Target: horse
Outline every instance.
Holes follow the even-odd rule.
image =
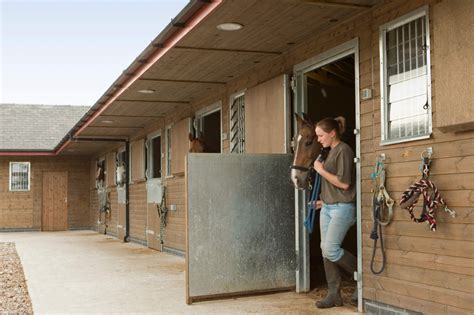
[[[205,150],[205,142],[203,137],[202,136],[198,137],[195,138],[190,132],[189,135],[189,139],[190,143],[189,150],[190,153],[203,153]]]
[[[315,131],[315,124],[309,120],[305,113],[302,117],[295,113],[298,131],[296,142],[296,146],[293,163],[290,167],[291,171],[291,179],[295,187],[300,190],[304,190],[308,188],[309,176],[313,168],[313,164],[321,151],[321,146],[317,140],[317,137]]]
[[[105,161],[98,161],[96,164],[97,169],[96,174],[96,188],[98,188],[103,187],[105,180]]]

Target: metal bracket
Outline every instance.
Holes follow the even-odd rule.
[[[421,155],[422,160],[423,159],[426,158],[431,159],[431,157],[433,153],[433,148],[431,147],[427,147],[426,150],[423,151]]]

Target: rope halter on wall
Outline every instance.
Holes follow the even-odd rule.
[[[422,162],[421,167],[422,175],[422,179],[410,186],[402,195],[400,202],[400,206],[408,211],[412,220],[417,223],[424,222],[428,223],[431,231],[436,231],[437,226],[437,222],[435,218],[435,211],[439,205],[443,205],[445,211],[454,218],[456,215],[455,211],[448,208],[444,199],[441,197],[437,187],[429,178],[431,160],[430,156],[425,150],[422,154]],[[423,205],[421,215],[417,218],[414,213],[414,209],[421,194],[423,197]]]

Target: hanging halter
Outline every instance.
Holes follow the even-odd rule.
[[[373,251],[372,255],[370,268],[373,274],[380,274],[384,271],[386,262],[386,257],[383,240],[382,227],[388,225],[391,221],[393,214],[393,210],[394,201],[388,194],[385,188],[385,166],[383,162],[385,158],[384,155],[378,155],[374,172],[370,175],[374,183],[374,187],[372,191],[374,193],[373,198],[373,209],[372,213],[373,227],[370,236],[374,241]],[[375,256],[377,248],[377,242],[380,237],[380,248],[382,255],[382,266],[380,270],[375,270]]]
[[[439,205],[443,205],[445,211],[454,218],[456,215],[455,211],[448,208],[445,201],[441,196],[435,184],[429,179],[429,175],[431,162],[430,156],[424,152],[422,154],[422,163],[420,167],[422,172],[422,179],[410,186],[402,195],[400,202],[400,206],[408,211],[412,220],[418,223],[426,221],[429,225],[431,231],[436,231],[437,226],[437,222],[435,218],[435,211]],[[417,218],[414,214],[414,209],[418,201],[419,195],[423,195],[423,205],[421,215]]]

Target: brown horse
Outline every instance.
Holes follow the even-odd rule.
[[[204,152],[205,148],[205,142],[201,135],[201,137],[199,137],[195,138],[191,133],[189,133],[189,137],[190,145],[189,152],[192,153],[200,153]]]
[[[291,178],[295,187],[298,189],[306,189],[308,184],[308,178],[314,162],[321,150],[321,146],[317,140],[317,137],[315,131],[315,125],[306,117],[301,117],[295,113],[296,120],[297,122],[298,132],[296,140],[296,146],[294,159],[291,167]]]

